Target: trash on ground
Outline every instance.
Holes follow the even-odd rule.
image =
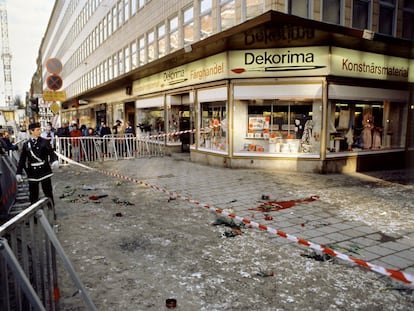
[[[324,253],[320,254],[314,251],[313,251],[306,253],[302,253],[301,256],[304,257],[314,259],[317,261],[319,261],[323,262],[331,260],[333,257],[328,254]]]
[[[266,277],[274,276],[274,272],[270,270],[266,271],[268,270],[259,269],[259,270],[256,274],[257,276]]]
[[[172,197],[170,196],[167,201],[168,202],[173,201],[171,200],[176,200],[176,197]]]
[[[352,253],[360,255],[360,253],[361,247],[355,244],[353,244],[348,247],[340,246],[336,244],[328,244],[327,247],[344,252]]]
[[[135,204],[129,201],[125,200],[121,200],[118,198],[114,198],[112,201],[117,204],[124,205],[135,205]]]
[[[89,198],[91,200],[100,200],[98,199],[104,198],[108,196],[109,195],[105,194],[103,195],[90,195]]]
[[[92,186],[90,186],[83,184],[81,189],[84,190],[95,190],[96,188]]]
[[[242,235],[242,233],[241,229],[233,228],[228,229],[230,230],[225,230],[223,234],[223,236],[228,237],[234,237],[240,235]]]

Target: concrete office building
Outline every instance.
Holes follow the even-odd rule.
[[[47,62],[54,58],[59,59],[63,66],[60,76],[64,85],[58,90],[66,92],[66,98],[59,103],[59,118],[95,127],[102,121],[112,124],[118,118],[150,131],[146,133],[137,128],[137,135],[169,133],[184,129],[196,129],[190,137],[189,151],[192,160],[227,167],[258,167],[320,172],[340,172],[413,166],[414,144],[414,110],[413,93],[414,71],[414,1],[394,0],[186,0],[174,1],[146,0],[88,0],[56,1],[39,53],[38,69],[32,84],[32,93],[41,93],[49,88]],[[182,145],[179,136],[168,135],[165,139],[166,147],[175,148]],[[56,108],[56,104],[46,101],[44,105]]]

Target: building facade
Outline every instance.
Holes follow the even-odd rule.
[[[257,167],[322,172],[340,172],[413,166],[414,140],[414,107],[413,100],[414,64],[413,60],[414,18],[414,5],[411,1],[293,0],[214,0],[168,1],[151,0],[87,1],[73,0],[56,2],[39,51],[39,64],[43,79],[43,92],[50,94],[50,76],[58,75],[62,82],[61,88],[51,90],[60,101],[43,101],[45,110],[53,106],[53,121],[72,120],[90,127],[97,127],[102,121],[111,124],[118,119],[131,122],[139,135],[165,135],[165,145],[173,149],[188,142],[191,160],[228,167]],[[47,64],[58,58],[63,66],[58,72],[51,71]],[[189,136],[169,134],[182,130],[193,130]]]

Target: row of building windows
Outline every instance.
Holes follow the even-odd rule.
[[[193,4],[186,7],[179,12],[163,21],[155,27],[150,29],[110,56],[88,72],[79,80],[67,87],[67,93],[71,96],[81,93],[100,84],[108,81],[197,41],[234,26],[238,23],[262,14],[265,10],[265,0],[198,0]],[[119,28],[133,16],[137,14],[150,0],[119,0],[112,7],[91,33],[87,37],[65,65],[64,75],[76,69],[110,37]],[[381,33],[392,35],[395,31],[396,25],[397,0],[380,0],[379,29]],[[370,29],[372,13],[372,0],[354,0],[352,8],[353,15],[352,27],[362,29]],[[322,7],[322,21],[337,24],[344,24],[343,7],[343,0],[324,0]],[[72,42],[78,36],[102,1],[96,0],[85,5],[74,24],[66,42]],[[287,0],[287,13],[307,18],[313,18],[313,0]],[[413,39],[414,1],[405,1],[403,9],[404,27],[403,36]],[[240,16],[240,22],[236,16]],[[241,4],[240,13],[238,10]]]

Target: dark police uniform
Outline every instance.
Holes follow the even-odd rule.
[[[25,142],[22,148],[16,174],[22,174],[23,169],[26,171],[29,183],[30,200],[33,205],[39,198],[39,183],[41,183],[44,194],[51,199],[52,203],[54,203],[51,178],[53,174],[50,164],[58,160],[50,144],[49,140],[39,137],[36,140],[31,138]]]

